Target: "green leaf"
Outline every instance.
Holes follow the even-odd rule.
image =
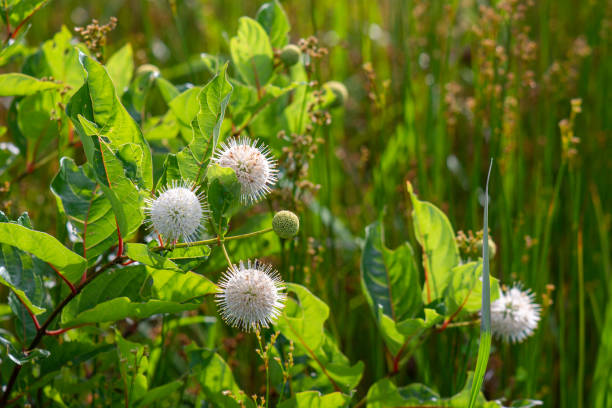
[[[130,43],[127,43],[109,58],[106,64],[106,68],[111,79],[115,87],[116,95],[122,95],[127,89],[132,79],[134,68],[133,51]]]
[[[148,389],[148,381],[146,376],[149,366],[149,360],[144,345],[129,341],[123,338],[118,330],[115,330],[115,339],[117,346],[117,350],[121,375],[123,379],[124,391],[127,396],[127,406],[132,406],[132,402],[145,397]]]
[[[82,68],[78,61],[79,50],[72,44],[72,33],[66,26],[62,26],[61,30],[50,40],[44,42],[41,49],[45,64],[45,72],[39,76],[51,76],[55,79],[63,82],[71,88],[66,95],[70,96],[83,85]]]
[[[87,259],[95,259],[118,241],[116,224],[111,202],[102,192],[91,171],[88,166],[77,166],[72,158],[64,157],[60,161],[60,170],[51,183],[51,190],[55,195],[58,201],[58,205],[82,240],[77,246]],[[128,231],[132,232],[140,226],[138,219],[131,219],[129,223]]]
[[[45,90],[60,88],[60,85],[50,81],[43,81],[30,76],[18,73],[0,74],[0,96],[21,96],[30,95]]]
[[[266,31],[270,39],[271,45],[276,48],[283,48],[288,42],[288,35],[291,27],[289,21],[285,12],[278,0],[276,0],[262,4],[256,15],[256,19]]]
[[[485,196],[483,228],[483,258],[482,281],[482,298],[481,321],[481,329],[480,342],[474,378],[471,388],[469,403],[468,408],[474,407],[482,385],[486,371],[491,342],[491,326],[490,307],[491,303],[490,294],[489,271],[489,264],[488,221],[489,189],[489,180],[493,163],[493,159],[491,159],[486,183]]]
[[[7,23],[7,20],[5,16],[8,16],[8,21],[12,27],[16,27],[34,13],[49,2],[49,0],[8,0],[0,3],[0,14],[4,22]]]
[[[180,271],[181,269],[173,262],[160,254],[150,251],[146,244],[129,243],[125,245],[125,255],[131,259],[140,263],[157,269],[174,270]]]
[[[379,329],[387,346],[393,355],[395,355],[406,348],[405,344],[408,339],[397,330],[396,324],[401,321],[418,315],[422,309],[420,278],[411,246],[407,242],[394,250],[388,249],[384,243],[384,233],[381,220],[366,227],[366,237],[361,260],[361,279],[363,292],[378,324]]]
[[[419,407],[435,407],[464,408],[468,402],[469,392],[472,382],[472,373],[469,373],[468,379],[463,390],[449,398],[442,398],[434,391],[422,384],[416,383],[401,387],[397,387],[390,379],[386,378],[378,381],[371,386],[366,397],[367,401],[366,408],[376,408]],[[482,408],[502,408],[501,404],[495,401],[487,402],[482,394],[479,394],[476,403],[475,407]]]
[[[229,396],[225,395],[225,391],[229,391],[237,398],[249,407],[254,407],[252,400],[242,391],[236,382],[229,366],[218,354],[210,350],[193,348],[188,351],[188,359],[191,369],[196,375],[204,393],[208,401],[219,407],[237,408],[241,406],[233,399]]]
[[[382,307],[383,313],[390,317],[395,321],[400,321],[410,317],[416,316],[422,307],[420,291],[419,272],[416,265],[412,249],[409,244],[405,243],[393,251],[386,247],[384,241],[384,233],[381,221],[378,221],[366,227],[366,237],[361,262],[361,277],[366,297],[372,308]]]
[[[208,192],[207,196],[213,220],[216,224],[218,228],[225,228],[229,219],[240,207],[240,198],[241,186],[234,170],[230,168],[222,167],[216,164],[209,167],[207,172],[208,184]]]
[[[293,397],[285,401],[278,405],[278,408],[340,408],[345,407],[351,398],[349,396],[336,392],[330,394],[324,395],[317,391],[306,391],[302,392],[299,392]]]
[[[309,357],[309,366],[319,373],[318,377],[327,387],[336,391],[349,392],[359,383],[365,366],[361,361],[351,366],[347,358],[339,350],[331,338],[325,334],[323,325],[329,316],[329,308],[324,302],[315,296],[307,289],[300,285],[288,283],[287,290],[297,295],[297,302],[292,297],[288,297],[286,306],[281,317],[275,324],[275,328],[279,330],[286,338],[293,341],[296,346],[295,355],[304,355]]]
[[[232,59],[243,80],[248,84],[260,88],[266,85],[272,77],[273,73],[273,52],[268,35],[262,26],[256,21],[247,17],[240,17],[237,36],[233,37],[230,41],[230,48]]]
[[[45,338],[45,346],[51,355],[40,363],[40,372],[41,376],[52,373],[70,365],[77,365],[91,359],[100,353],[106,352],[111,350],[115,347],[110,344],[100,343],[102,344],[96,344],[84,341],[59,341],[52,337]]]
[[[199,95],[202,90],[202,87],[193,87],[176,96],[168,102],[168,106],[177,119],[182,137],[187,141],[191,141],[194,136],[191,124],[200,110],[198,99]]]
[[[110,153],[119,157],[122,161],[122,167],[126,168],[125,175],[142,188],[149,190],[153,188],[152,169],[152,161],[149,147],[139,128],[119,101],[113,84],[105,68],[93,59],[81,54],[80,61],[86,72],[86,83],[72,98],[67,110],[74,124],[82,139],[97,139],[97,144],[106,144]],[[85,140],[83,142],[88,161],[93,164],[95,155],[100,159],[100,153],[94,153],[95,141]],[[125,145],[131,146],[132,155],[125,155]],[[79,119],[80,114],[84,119]]]
[[[87,323],[112,322],[129,317],[136,318],[145,318],[154,314],[165,313],[175,313],[180,311],[197,309],[201,304],[194,299],[217,292],[216,286],[203,276],[190,272],[184,273],[166,270],[156,270],[140,265],[119,269],[105,274],[97,278],[84,289],[63,311],[61,320],[64,327]]]
[[[442,296],[450,280],[452,268],[459,264],[460,259],[453,229],[446,215],[431,203],[418,200],[412,189],[412,185],[408,182],[407,186],[412,200],[414,229],[417,240],[423,249],[423,264],[426,275],[426,280],[422,295],[425,302],[430,303]]]
[[[210,255],[211,251],[210,247],[202,245],[195,246],[176,248],[168,252],[165,256],[174,263],[179,266],[180,269],[184,271],[194,270],[195,269],[207,260]]]
[[[143,114],[145,110],[145,104],[147,96],[149,93],[155,82],[156,77],[159,76],[159,71],[151,69],[139,72],[122,97],[121,100],[123,104],[133,118],[140,124],[143,120]]]
[[[180,171],[183,178],[197,182],[205,176],[203,170],[207,167],[218,142],[224,115],[232,93],[232,87],[226,78],[227,64],[225,64],[217,75],[202,88],[197,97],[199,109],[191,123],[193,130],[193,136],[188,146],[177,155]],[[171,105],[179,102],[184,99],[179,96],[172,101]]]
[[[43,261],[47,262],[63,273],[66,278],[73,282],[80,278],[86,267],[86,260],[64,246],[52,236],[42,232],[32,230],[18,224],[2,222],[0,225],[0,243],[10,245],[35,256]]]
[[[143,408],[152,406],[158,401],[167,401],[170,395],[182,387],[184,382],[179,380],[177,380],[148,390],[146,394],[142,398],[136,402],[135,407],[138,408]]]
[[[452,271],[452,276],[446,291],[445,298],[447,314],[451,315],[460,308],[462,312],[471,313],[478,312],[482,304],[482,286],[479,278],[482,276],[482,263],[479,261],[456,266]],[[491,300],[494,301],[499,297],[499,283],[498,279],[490,277],[490,286]]]
[[[155,81],[158,88],[165,102],[168,104],[176,97],[180,94],[179,90],[169,81],[160,76],[158,76]]]

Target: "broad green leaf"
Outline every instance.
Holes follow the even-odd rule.
[[[468,407],[472,408],[475,406],[484,378],[489,357],[491,341],[491,322],[490,309],[491,301],[490,296],[489,269],[490,265],[488,235],[488,217],[489,195],[489,181],[493,162],[493,158],[491,160],[486,181],[483,228],[483,257],[482,280],[482,297],[481,320],[480,341],[476,366],[473,383],[471,385],[469,403]]]
[[[378,221],[366,227],[366,237],[361,262],[361,276],[367,299],[373,309],[382,307],[383,313],[390,317],[397,322],[417,315],[422,307],[420,292],[419,272],[416,265],[412,249],[407,242],[393,251],[386,247],[384,241],[384,233],[382,223]]]
[[[20,132],[27,142],[27,151],[26,157],[29,162],[34,162],[38,159],[34,155],[47,151],[50,146],[57,143],[62,130],[59,126],[62,123],[57,121],[57,114],[60,109],[59,104],[61,101],[59,94],[53,91],[46,91],[33,94],[20,99],[17,103],[17,123]]]
[[[434,310],[429,308],[424,308],[424,318],[416,317],[418,318],[411,318],[404,320],[400,322],[396,325],[398,331],[402,334],[407,337],[411,337],[416,335],[420,333],[424,330],[432,327],[443,320],[443,317]]]
[[[176,97],[180,94],[179,90],[169,81],[160,76],[158,76],[155,81],[158,88],[165,102],[168,104]]]
[[[45,340],[45,346],[50,353],[49,357],[40,362],[40,372],[41,376],[50,374],[70,365],[77,365],[91,359],[100,353],[113,350],[114,346],[110,344],[96,344],[85,341],[58,341],[55,337],[50,337]]]
[[[169,259],[157,253],[150,251],[146,244],[132,243],[125,244],[125,255],[131,259],[140,263],[157,269],[176,270],[180,271],[180,268],[173,262]]]
[[[237,36],[233,37],[230,42],[230,48],[232,59],[241,77],[246,83],[259,89],[267,84],[273,76],[273,52],[268,35],[264,29],[257,21],[247,17],[240,17]]]
[[[210,255],[211,251],[210,247],[203,245],[199,245],[196,246],[176,248],[163,255],[166,257],[179,267],[182,271],[187,271],[195,269],[206,261]]]
[[[193,87],[175,96],[168,102],[168,106],[177,119],[182,137],[188,142],[193,139],[193,130],[191,126],[192,123],[198,113],[200,108],[199,106],[198,97],[203,87]]]
[[[183,386],[184,382],[180,380],[176,380],[167,384],[150,389],[147,392],[141,399],[136,402],[135,407],[138,408],[144,408],[152,406],[158,401],[167,401],[171,394],[179,389]]]
[[[204,178],[206,168],[217,145],[226,108],[231,97],[232,87],[226,78],[227,64],[225,64],[217,75],[204,86],[198,95],[198,102],[199,108],[194,120],[192,120],[193,136],[188,146],[177,154],[180,171],[183,178],[197,182]],[[179,96],[172,101],[171,105],[183,99]]]
[[[345,407],[350,400],[350,396],[349,396],[336,392],[330,394],[324,395],[317,391],[305,391],[303,392],[299,392],[293,397],[285,401],[278,405],[278,408],[340,408]]]
[[[126,91],[132,79],[134,68],[133,50],[130,43],[128,43],[112,55],[107,61],[106,66],[108,73],[115,87],[116,94],[120,96]]]
[[[91,138],[98,139],[99,144],[107,144],[110,152],[121,159],[126,174],[134,183],[150,191],[153,185],[152,174],[152,161],[149,147],[139,128],[119,101],[113,84],[105,68],[97,62],[81,53],[80,61],[86,72],[86,84],[72,97],[68,112],[76,128],[80,133],[82,138]],[[83,141],[88,160],[92,164],[94,160],[93,144]],[[78,119],[78,114],[90,123],[86,133],[83,121]],[[125,154],[125,145],[130,146],[132,154]]]
[[[225,228],[229,219],[240,207],[240,200],[241,186],[234,170],[230,168],[222,167],[216,164],[209,167],[207,172],[208,184],[208,191],[207,196],[211,212],[212,218],[218,228]]]
[[[17,224],[4,222],[0,224],[0,243],[10,245],[35,256],[43,261],[48,262],[65,275],[69,280],[73,282],[80,278],[86,267],[86,260],[64,246],[52,236],[42,232],[32,230]]]
[[[276,48],[283,48],[288,42],[288,35],[291,27],[286,14],[278,0],[274,0],[263,4],[259,9],[256,16],[256,19],[266,31],[269,36],[271,45]]]
[[[111,203],[99,187],[92,174],[90,169],[86,166],[77,167],[73,159],[64,156],[60,161],[60,170],[51,183],[51,191],[55,194],[61,209],[66,215],[69,221],[81,238],[82,242],[76,246],[87,259],[94,259],[117,242],[117,229]],[[140,225],[137,219],[129,223],[128,232],[134,232]]]
[[[287,286],[287,291],[297,296],[297,302],[292,297],[288,297],[286,306],[283,313],[274,326],[288,339],[293,341],[296,347],[295,355],[303,355],[309,357],[309,368],[318,371],[318,377],[314,380],[317,388],[327,385],[330,390],[339,391],[349,393],[359,382],[363,373],[364,365],[361,361],[351,366],[349,360],[339,350],[336,344],[325,332],[323,326],[329,315],[329,309],[327,305],[304,287],[290,282]]]
[[[417,316],[422,309],[420,278],[411,246],[407,242],[394,250],[388,249],[384,243],[384,233],[381,220],[366,227],[366,236],[361,261],[361,277],[362,289],[377,322],[382,336],[391,353],[395,355],[406,348],[405,344],[409,339],[404,336],[397,330],[396,325],[400,321]]]
[[[459,264],[460,259],[453,229],[446,215],[431,203],[419,200],[413,191],[412,186],[408,181],[407,186],[412,200],[413,210],[412,214],[416,238],[423,249],[423,264],[426,275],[426,280],[422,296],[425,303],[430,303],[442,296],[450,280],[452,268]]]
[[[7,0],[0,3],[0,14],[4,23],[8,23],[6,16],[8,16],[8,21],[12,27],[17,27],[21,22],[25,20],[31,15],[47,4],[50,0]]]
[[[177,137],[180,131],[178,122],[176,117],[172,111],[169,110],[162,116],[147,117],[143,125],[143,132],[147,142],[173,139]]]
[[[206,397],[208,401],[219,407],[237,408],[241,407],[236,401],[226,394],[227,391],[231,392],[233,396],[243,402],[249,408],[254,407],[252,400],[242,391],[236,382],[229,366],[218,354],[211,350],[191,348],[188,352],[188,359],[191,371],[195,373]]]
[[[452,316],[460,307],[462,312],[472,313],[480,311],[482,303],[482,286],[481,282],[482,270],[482,264],[479,260],[478,262],[471,262],[457,266],[452,271],[452,276],[446,291],[445,300],[448,314]],[[496,300],[499,296],[499,283],[498,279],[491,277],[490,282],[491,287],[490,292],[492,301]]]
[[[80,88],[83,83],[82,68],[78,61],[78,50],[72,43],[72,33],[66,26],[62,26],[61,30],[50,40],[44,42],[41,47],[41,52],[44,58],[45,66],[45,73],[39,76],[50,76],[57,80],[61,81],[72,88],[68,90],[67,95],[70,96]]]
[[[203,276],[190,272],[184,273],[166,270],[157,270],[142,266],[131,266],[109,272],[97,278],[91,283],[62,311],[62,323],[63,327],[86,323],[110,322],[120,320],[128,317],[137,318],[145,318],[154,314],[165,313],[174,313],[186,310],[195,310],[201,304],[194,299],[217,292],[216,286]]]
[[[0,96],[21,96],[30,95],[45,90],[60,88],[60,85],[54,82],[48,81],[43,81],[30,76],[18,73],[0,74]]]
[[[159,76],[159,71],[155,69],[146,69],[141,71],[137,71],[137,75],[129,86],[127,90],[123,95],[121,99],[122,103],[133,118],[139,123],[143,121],[146,99],[148,94],[155,82],[156,77]]]
[[[115,339],[116,341],[120,372],[123,379],[124,391],[127,396],[127,406],[132,406],[132,402],[136,401],[142,398],[146,395],[148,388],[147,372],[149,368],[149,359],[145,352],[145,348],[142,344],[129,341],[123,338],[118,330],[115,330]]]
[[[397,387],[391,380],[387,378],[380,380],[372,385],[368,391],[366,408],[385,408],[410,407],[435,407],[464,408],[468,402],[469,396],[469,388],[472,382],[472,373],[470,373],[464,389],[450,398],[442,398],[434,391],[425,385],[416,383],[401,387]],[[475,407],[482,408],[502,408],[501,404],[495,401],[487,402],[482,394],[479,394]]]

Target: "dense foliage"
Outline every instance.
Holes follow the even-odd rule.
[[[608,371],[612,364],[609,338],[612,333],[609,227],[609,117],[604,110],[608,94],[610,8],[593,1],[573,13],[568,2],[506,0],[498,2],[270,2],[239,7],[226,2],[124,1],[83,4],[74,1],[13,0],[0,3],[5,39],[0,50],[0,229],[0,406],[251,407],[357,407],[444,406],[453,407],[612,406]]]

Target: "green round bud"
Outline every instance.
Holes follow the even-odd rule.
[[[276,213],[273,218],[272,225],[274,231],[280,238],[287,239],[294,237],[298,233],[299,229],[299,219],[296,214],[290,211],[284,210]]]
[[[332,92],[334,96],[334,100],[331,102],[330,107],[333,108],[343,106],[348,98],[348,92],[344,84],[340,82],[336,81],[330,81],[324,85]]]
[[[301,55],[301,51],[299,47],[294,44],[288,44],[281,50],[280,57],[281,61],[287,66],[292,66],[296,64],[299,60]]]

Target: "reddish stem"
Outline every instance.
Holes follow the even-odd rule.
[[[129,260],[125,262],[120,265],[126,266],[131,264],[135,262],[134,260]]]
[[[62,334],[70,330],[82,327],[88,325],[86,324],[81,324],[79,325],[73,326],[71,327],[54,330],[46,330],[45,333],[47,335],[54,336]]]
[[[440,332],[444,331],[447,327],[463,308],[467,302],[468,299],[471,293],[473,288],[470,290],[460,306],[459,307],[442,325],[437,331]]]
[[[76,293],[76,289],[74,285],[55,267],[51,264],[47,262],[50,267],[55,271],[57,275],[61,277],[64,282],[69,286],[72,293]]]
[[[19,300],[25,308],[32,319],[35,326],[37,330],[40,330],[40,326],[41,327],[35,315],[30,309],[19,295],[15,294],[15,295]]]

